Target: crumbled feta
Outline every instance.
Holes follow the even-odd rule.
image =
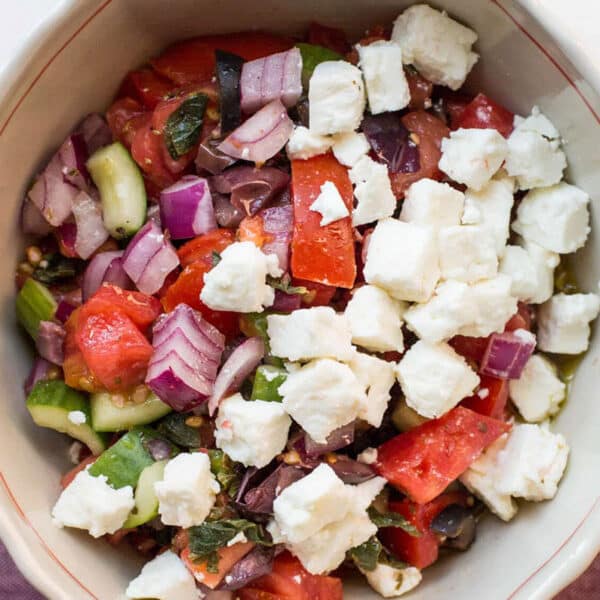
[[[425,302],[432,294],[440,275],[437,243],[435,229],[388,218],[378,222],[371,236],[364,271],[365,280],[384,289],[392,296],[400,300]]]
[[[198,600],[199,596],[193,576],[180,558],[172,550],[168,550],[144,565],[140,574],[131,581],[126,591],[127,598],[136,599],[153,598],[157,600]]]
[[[538,107],[534,107],[531,116],[524,118],[515,115],[514,123],[515,128],[508,139],[508,155],[506,159],[506,169],[509,174],[517,178],[520,189],[526,189],[551,186],[559,182],[562,178],[562,174],[567,165],[566,157],[560,146],[560,138],[559,133],[552,123],[540,112]]]
[[[247,401],[239,393],[223,400],[220,404],[216,424],[215,438],[217,447],[221,449],[234,460],[243,464],[247,467],[252,466],[261,468],[267,465],[278,454],[283,450],[286,444],[291,421],[280,403],[259,400]]]
[[[81,425],[86,423],[87,419],[86,414],[82,411],[77,410],[75,411],[70,411],[68,414],[68,420],[75,425]]]
[[[423,76],[434,83],[447,86],[454,90],[460,89],[468,74],[478,59],[478,55],[470,49],[477,39],[477,33],[450,18],[444,13],[436,10],[427,5],[421,4],[409,8],[399,15],[394,24],[391,39],[402,47],[403,63],[414,65]]]
[[[441,146],[442,153],[439,163],[439,168],[457,182],[462,183],[477,191],[481,190],[491,179],[505,160],[508,150],[507,143],[504,137],[494,129],[467,129],[462,128],[451,132],[449,138],[443,138]]]
[[[320,188],[320,193],[310,207],[311,211],[319,212],[322,217],[320,223],[321,226],[325,226],[338,220],[346,217],[350,214],[348,209],[337,188],[334,183],[330,181],[326,181]]]
[[[567,463],[569,449],[564,437],[559,434],[555,434],[538,425],[528,424],[522,424],[514,426],[503,449],[499,451],[496,461],[497,477],[495,486],[500,493],[535,501],[549,500],[555,496],[558,484],[562,476]]]
[[[248,542],[248,540],[244,533],[240,531],[231,539],[227,542],[227,546],[229,547],[234,545],[238,543],[244,543]]]
[[[102,475],[95,477],[89,474],[88,468],[77,474],[71,483],[62,492],[52,511],[53,523],[59,527],[70,527],[87,530],[94,538],[113,533],[122,527],[135,504],[132,486],[127,486],[117,489],[110,486],[106,476]]]
[[[381,563],[379,563],[374,570],[363,572],[370,586],[379,594],[385,598],[396,598],[410,591],[419,585],[422,579],[421,571],[415,567],[408,567],[400,569]]]
[[[345,61],[325,61],[316,66],[310,79],[308,96],[310,109],[309,122],[309,127],[312,132],[323,135],[340,133],[356,130],[361,123],[366,103],[362,75],[359,68]]]
[[[373,464],[377,461],[378,453],[376,448],[369,447],[362,451],[357,457],[357,461],[367,465]]]
[[[359,64],[364,76],[370,112],[376,114],[401,110],[410,104],[410,92],[402,65],[402,49],[397,43],[386,41],[379,41],[365,46],[358,45]]]
[[[537,313],[538,323],[538,348],[542,351],[565,354],[578,354],[587,350],[589,344],[590,328],[589,323],[598,316],[600,309],[600,298],[595,294],[566,294],[555,295],[542,305]]]
[[[481,226],[469,226],[458,225],[440,229],[438,238],[441,275],[443,279],[464,281],[468,283],[494,277],[498,269],[498,262],[494,240],[485,227]]]
[[[432,344],[421,340],[412,346],[406,353],[396,367],[396,373],[408,405],[421,415],[428,418],[438,418],[453,408],[473,391],[479,383],[479,378],[466,362],[464,358],[459,355],[447,344]]]
[[[317,443],[324,443],[332,431],[355,420],[366,401],[364,386],[359,381],[349,366],[330,359],[320,359],[311,362],[294,372],[290,373],[286,380],[279,388],[279,392],[283,399],[283,408]],[[327,338],[327,330],[322,330],[320,335]]]
[[[288,158],[292,160],[300,159],[304,160],[325,153],[331,148],[333,141],[330,137],[317,134],[303,126],[298,126],[294,128],[286,147]]]
[[[69,459],[72,464],[76,465],[80,464],[81,460],[80,461],[81,452],[85,446],[80,442],[76,440],[69,445],[67,453]]]
[[[560,404],[565,398],[566,385],[558,378],[556,367],[548,360],[539,354],[535,354],[529,358],[519,379],[509,381],[509,388],[510,397],[524,419],[529,422],[541,422],[558,412]]]
[[[332,150],[335,157],[342,165],[349,167],[353,167],[358,161],[362,157],[370,151],[371,147],[364,133],[348,132],[334,135]]]
[[[366,396],[365,403],[359,408],[358,417],[364,420],[374,427],[380,427],[390,399],[390,390],[395,381],[394,364],[367,354],[356,352],[349,365],[359,381],[366,390]]]
[[[202,302],[212,309],[245,313],[252,312],[262,312],[264,307],[272,306],[274,300],[274,289],[266,283],[267,274],[276,277],[282,275],[282,271],[279,267],[277,256],[273,255],[266,255],[256,246],[251,242],[236,242],[224,249],[221,254],[221,260],[204,277],[204,286],[200,295]]]
[[[358,160],[349,172],[349,176],[354,186],[354,194],[357,200],[357,207],[353,210],[352,219],[353,225],[356,226],[372,222],[393,215],[397,202],[392,190],[387,168],[384,164],[372,160],[369,156],[365,155]]]
[[[455,189],[446,183],[441,183],[430,179],[424,178],[412,184],[406,192],[400,215],[400,220],[425,226],[430,226],[437,229],[461,224],[465,198],[463,193]]]
[[[402,352],[404,348],[402,329],[402,316],[406,309],[406,304],[392,298],[384,290],[372,285],[365,285],[355,290],[347,305],[344,313],[350,326],[352,337],[352,342],[371,351],[378,352],[395,351]]]
[[[512,226],[513,230],[520,234],[527,242],[534,242],[548,250],[559,253],[570,253],[580,248],[584,245],[590,230],[588,209],[589,197],[587,193],[576,187],[563,182],[551,187],[532,190],[523,198],[517,210],[517,217]]]
[[[167,463],[164,472],[163,479],[154,484],[154,489],[159,502],[159,513],[164,524],[187,528],[203,523],[213,506],[220,487],[210,469],[210,462],[207,454],[196,452],[194,453],[181,453]]]
[[[476,191],[470,189],[466,191],[462,223],[484,226],[490,233],[494,240],[497,254],[501,257],[508,238],[512,207],[514,201],[512,187],[509,179],[491,180],[482,190]]]
[[[271,353],[275,356],[286,358],[291,361],[306,360],[325,357],[341,360],[349,360],[353,357],[352,338],[349,322],[343,314],[338,314],[330,307],[311,307],[313,308],[296,310],[286,315],[268,315],[267,320],[267,330],[270,343]]]

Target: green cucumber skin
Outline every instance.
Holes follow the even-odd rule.
[[[91,413],[88,399],[81,393],[67,386],[63,381],[56,380],[52,381],[41,381],[36,384],[26,400],[26,406],[37,426],[53,429],[61,433],[65,433],[87,445],[95,456],[106,450],[108,436],[95,432],[91,426]],[[86,422],[82,424],[76,424],[69,421],[68,414],[73,411],[82,411],[86,417]]]
[[[57,303],[47,287],[31,278],[28,278],[17,295],[16,300],[16,311],[18,320],[23,326],[34,340],[36,340],[40,322],[53,319],[57,308]]]
[[[129,404],[122,407],[117,406],[112,402],[110,393],[103,392],[92,394],[90,400],[91,406],[92,422],[95,430],[103,432],[114,432],[126,430],[136,426],[149,424],[169,414],[173,410],[152,393],[145,402],[138,404]]]
[[[255,376],[251,396],[251,400],[260,400],[272,402],[282,402],[282,397],[277,390],[281,386],[287,378],[287,373],[284,369],[266,365],[258,366]]]
[[[104,224],[112,236],[118,239],[130,237],[142,227],[146,219],[147,198],[142,175],[139,168],[125,147],[119,141],[96,151],[88,160],[86,166],[93,180],[100,192]]]
[[[165,467],[168,461],[158,461],[145,468],[140,475],[135,493],[135,505],[132,512],[122,527],[126,529],[137,527],[154,519],[158,514],[159,502],[154,489],[154,483],[162,480]]]

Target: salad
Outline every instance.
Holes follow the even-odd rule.
[[[467,550],[474,543],[478,520],[487,511],[506,522],[516,518],[519,502],[553,499],[567,463],[569,446],[550,423],[565,402],[572,367],[589,346],[590,324],[600,312],[600,297],[580,291],[563,257],[583,247],[589,234],[588,193],[562,179],[567,165],[559,131],[537,106],[521,117],[464,82],[477,61],[475,32],[423,3],[404,10],[391,25],[373,27],[353,46],[341,31],[313,22],[302,41],[259,31],[202,37],[177,43],[125,77],[107,113],[88,115],[71,133],[36,178],[22,205],[22,228],[32,240],[17,271],[17,318],[35,344],[37,355],[25,387],[27,408],[36,424],[71,436],[69,455],[75,466],[65,477],[51,517],[57,526],[82,529],[115,545],[128,543],[149,560],[126,590],[127,598],[333,600],[343,598],[342,580],[358,570],[382,597],[397,597],[419,585],[423,571],[445,553]]]

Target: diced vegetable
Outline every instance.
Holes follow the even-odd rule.
[[[487,349],[483,356],[480,371],[483,374],[505,379],[518,379],[535,348],[536,342],[535,336],[527,332],[522,334],[510,332],[494,333],[490,336]]]
[[[139,477],[135,491],[135,506],[123,526],[124,529],[135,528],[154,519],[158,514],[159,501],[154,490],[154,484],[162,479],[167,460],[160,460],[144,468]]]
[[[265,209],[261,212],[263,230],[266,235],[265,243],[262,246],[262,251],[266,254],[274,254],[278,257],[279,266],[285,273],[288,269],[290,248],[294,223],[293,208],[290,204],[285,206],[277,206]]]
[[[61,365],[64,360],[63,344],[66,333],[62,325],[51,321],[41,321],[36,340],[36,347],[41,357],[57,365]]]
[[[422,504],[429,502],[437,496],[453,481],[469,467],[485,448],[510,429],[508,424],[476,413],[460,406],[455,408],[439,419],[429,421],[393,438],[379,447],[375,468],[378,473],[416,502]]]
[[[119,95],[133,97],[140,101],[146,108],[151,110],[155,108],[158,103],[166,97],[173,88],[173,84],[166,79],[160,76],[150,68],[144,68],[128,73],[121,85]]]
[[[480,92],[465,108],[458,124],[459,128],[488,128],[495,129],[505,137],[509,136],[513,129],[514,114],[495,102],[485,95]]]
[[[68,387],[63,381],[54,380],[52,381],[38,381],[27,398],[26,405],[35,423],[39,426],[53,429],[60,432],[65,433],[87,445],[94,455],[100,454],[106,448],[107,440],[105,436],[97,433],[92,429],[89,402],[84,395]]]
[[[302,84],[304,89],[308,90],[309,81],[316,66],[322,62],[329,61],[345,60],[343,55],[328,48],[318,45],[306,43],[297,43],[296,46],[300,51],[302,60]]]
[[[241,123],[241,90],[240,79],[242,74],[243,58],[235,54],[218,49],[215,52],[217,81],[219,86],[219,108],[221,119],[221,133],[224,135],[238,127]]]
[[[87,259],[109,238],[109,233],[105,228],[99,203],[92,199],[85,191],[81,191],[73,200],[72,209],[76,225],[76,235],[74,244],[74,248],[77,255],[83,259]]]
[[[133,137],[139,126],[146,118],[150,116],[139,102],[129,97],[125,97],[117,100],[111,105],[106,114],[108,125],[115,140],[119,141],[127,148],[131,148]]]
[[[356,276],[356,266],[352,225],[349,217],[334,222],[324,227],[320,225],[321,215],[309,209],[320,193],[321,186],[327,181],[333,182],[340,193],[350,212],[353,206],[353,190],[347,171],[330,153],[305,160],[292,160],[292,188],[294,212],[294,228],[292,242],[291,269],[293,277],[334,286],[352,289]]]
[[[106,121],[102,115],[98,113],[90,113],[82,121],[78,128],[82,135],[89,155],[93,154],[97,150],[102,147],[108,145],[112,142],[112,133]]]
[[[57,303],[50,291],[42,284],[36,281],[32,278],[28,278],[17,295],[16,300],[17,319],[35,341],[38,334],[40,323],[43,321],[51,321],[54,317],[57,307]]]
[[[128,290],[133,288],[133,283],[123,268],[122,261],[123,251],[119,250],[115,251],[99,252],[92,258],[88,265],[84,274],[82,285],[82,298],[84,302],[88,299],[100,288],[103,283],[113,284],[118,287],[124,290]]]
[[[51,226],[41,213],[40,210],[30,199],[26,198],[23,202],[21,216],[21,228],[24,234],[28,234],[42,236],[47,235],[51,230]]]
[[[278,391],[279,386],[287,379],[287,372],[285,369],[267,365],[260,365],[256,371],[251,396],[251,400],[259,400],[275,402],[281,402],[282,398]]]
[[[53,368],[50,362],[40,357],[37,357],[34,362],[28,376],[23,385],[24,391],[26,395],[29,395],[31,391],[38,381],[44,381],[48,379]]]
[[[100,192],[104,223],[106,228],[114,238],[125,238],[131,236],[145,223],[147,203],[144,183],[139,169],[123,145],[118,141],[95,152],[87,162],[87,168]]]
[[[496,419],[505,420],[505,411],[509,395],[509,387],[508,380],[504,379],[500,379],[486,375],[481,375],[480,382],[479,391],[472,396],[462,401],[461,405],[480,414]]]
[[[220,253],[228,246],[236,240],[233,232],[226,230],[216,230],[200,236],[186,243],[178,249],[178,255],[183,268],[195,262],[201,262],[211,269],[213,265],[213,253]]]

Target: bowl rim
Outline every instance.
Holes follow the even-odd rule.
[[[89,0],[90,7],[75,0],[62,0],[39,24],[11,55],[4,70],[0,75],[0,91],[0,105],[6,109],[0,112],[0,138],[26,97],[46,70],[63,51],[113,0]],[[562,544],[523,581],[511,593],[507,600],[515,598],[531,584],[550,563],[554,563],[552,576],[539,583],[534,591],[530,590],[529,598],[539,600],[552,598],[585,571],[600,551],[600,496],[598,496],[584,517]],[[8,483],[0,470],[0,487],[9,502],[0,502],[0,537],[21,573],[41,593],[51,598],[64,597],[48,571],[42,568],[28,550],[28,543],[18,530],[13,511],[5,510],[11,504],[15,512],[33,533],[52,561],[80,586],[91,598],[97,598],[58,558],[23,512]],[[572,44],[568,35],[562,30],[553,10],[542,9],[536,0],[505,0],[519,6],[523,13],[532,18],[546,34],[552,37],[561,52],[572,62],[594,90],[600,94],[600,44],[594,46],[588,43]],[[546,57],[576,92],[600,125],[600,115],[594,108],[579,85],[571,78],[565,69],[533,34],[528,31],[515,14],[504,5],[504,0],[488,0],[502,11],[513,23]],[[19,91],[20,75],[41,58],[45,47],[60,28],[76,18],[78,12],[82,13],[82,19],[30,80],[25,79],[25,87],[12,105],[7,106],[7,99]],[[576,551],[570,547],[577,543]],[[599,60],[589,60],[592,55]],[[562,554],[561,562],[555,560]],[[93,2],[100,3],[94,9]],[[581,529],[587,524],[585,532]]]

